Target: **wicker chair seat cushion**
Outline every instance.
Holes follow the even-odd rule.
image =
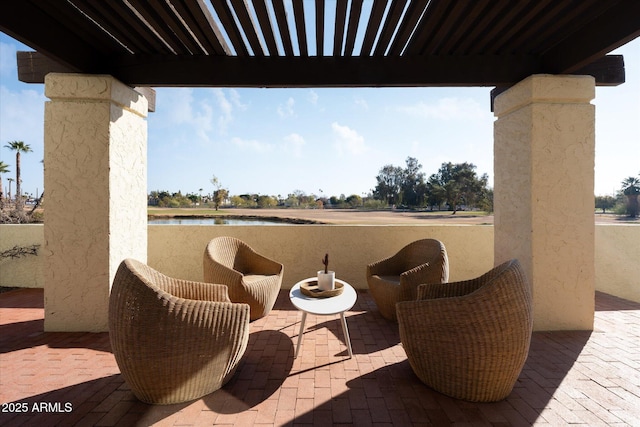
[[[400,275],[384,275],[380,276],[378,275],[374,275],[374,280],[377,280],[385,282],[391,284],[400,285]]]
[[[260,281],[273,279],[277,276],[273,275],[251,274],[245,274],[243,277],[244,282],[249,285],[250,285],[261,282]]]

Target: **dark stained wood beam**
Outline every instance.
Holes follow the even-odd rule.
[[[300,56],[304,57],[308,57],[308,49],[306,33],[306,28],[304,10],[303,2],[299,1],[293,3],[294,16],[297,39],[299,50]]]
[[[573,73],[609,52],[640,36],[640,1],[634,0],[619,0],[611,8],[589,23],[585,25],[543,55],[542,60],[543,67],[557,74]]]
[[[277,44],[273,30],[273,24],[269,15],[266,4],[264,0],[262,0],[253,2],[254,8],[262,34],[265,39],[265,41],[270,56],[278,56],[278,51]]]
[[[617,86],[626,82],[626,77],[624,59],[623,55],[607,55],[571,73],[574,75],[590,75],[594,77],[598,86]]]
[[[235,24],[231,10],[225,0],[211,0],[211,3],[233,47],[237,55],[248,55],[248,50],[242,38],[242,35],[239,29]]]
[[[231,0],[231,4],[234,8],[235,14],[250,45],[254,55],[259,56],[264,56],[264,50],[257,31],[257,26],[249,12],[245,0]]]
[[[293,56],[294,54],[291,36],[288,25],[286,11],[284,5],[283,0],[272,0],[272,2],[281,39],[285,53],[285,56]]]
[[[401,55],[409,39],[413,33],[424,11],[429,4],[429,0],[414,0],[409,4],[408,9],[395,37],[394,38],[389,50],[389,55],[397,56]]]
[[[577,75],[590,75],[595,78],[597,86],[617,86],[626,82],[626,77],[624,59],[622,55],[608,55],[570,74]],[[490,94],[490,109],[493,112],[495,98],[512,86],[500,86],[493,89]]]
[[[363,56],[368,56],[371,54],[383,17],[385,11],[386,3],[384,0],[374,0],[368,22],[366,28],[360,55]]]
[[[276,57],[232,57],[212,56],[130,55],[111,59],[108,63],[112,66],[104,71],[133,86],[250,87],[376,87],[455,86],[462,87],[510,85],[532,74],[541,72],[537,58],[532,56],[476,56],[460,57],[438,56],[404,57],[296,57],[292,58]]]
[[[325,1],[319,1],[315,3],[315,13],[316,17],[315,21],[316,46],[316,56],[324,56],[324,37],[325,33],[324,29],[325,15]]]
[[[81,70],[92,70],[96,63],[95,52],[89,44],[70,29],[62,28],[56,20],[28,1],[20,2],[12,2],[0,1],[0,30],[5,33],[28,46],[45,54],[55,55],[58,62],[72,69]]]
[[[353,54],[356,38],[358,28],[362,12],[363,0],[352,0],[349,15],[349,19],[346,36],[345,45],[345,56],[352,56]]]
[[[53,72],[58,73],[76,73],[74,69],[59,63],[37,52],[31,52],[17,51],[17,58],[18,80],[25,83],[29,83],[44,84],[44,80],[46,75]],[[155,112],[156,104],[156,92],[153,88],[145,86],[132,88],[147,98],[149,112]]]
[[[58,62],[38,52],[28,51],[16,51],[18,80],[25,83],[30,83],[43,84],[45,75],[52,72],[59,73],[74,73],[78,72],[76,69]]]
[[[535,58],[515,56],[504,57],[418,58],[397,57],[367,58],[321,58],[313,57],[292,59],[288,58],[246,58],[211,56],[179,58],[168,56],[144,56],[135,59],[143,64],[135,65],[132,59],[122,59],[117,67],[103,72],[111,74],[131,86],[172,86],[171,82],[164,83],[152,79],[167,78],[177,86],[239,86],[246,87],[347,86],[351,83],[356,87],[375,86],[468,86],[487,86],[480,81],[484,78],[491,79],[492,85],[508,88],[527,76],[541,72]],[[76,71],[37,52],[17,52],[18,80],[27,83],[44,83],[44,76],[50,72],[70,73]],[[625,82],[624,59],[622,55],[608,55],[571,74],[595,76],[597,86],[616,86]],[[166,66],[160,77],[149,78],[148,70]],[[465,76],[464,67],[476,67],[476,77]],[[296,72],[308,74],[294,77],[292,85],[286,85],[285,80]],[[189,72],[204,66],[205,73]],[[389,77],[389,82],[380,81],[384,77]],[[354,71],[359,72],[355,77],[349,74]],[[320,71],[314,72],[313,67],[319,67]],[[501,68],[492,70],[492,65]],[[322,73],[333,73],[324,77]],[[394,71],[393,67],[403,68]],[[458,77],[461,81],[456,83]]]
[[[374,55],[377,56],[385,55],[393,36],[394,35],[400,19],[406,2],[396,1],[392,1],[386,16],[385,21],[380,32],[376,46],[374,50]]]
[[[337,0],[336,4],[335,15],[334,35],[333,54],[335,56],[342,56],[342,51],[346,21],[347,10],[348,2],[347,0]]]

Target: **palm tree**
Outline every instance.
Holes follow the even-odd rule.
[[[16,181],[12,178],[8,178],[7,180],[9,181],[9,185],[7,197],[9,200],[11,197],[11,186],[13,181]]]
[[[0,209],[2,208],[4,203],[4,199],[2,181],[2,174],[10,172],[8,165],[1,161],[0,162]]]
[[[32,151],[31,147],[27,144],[22,141],[13,141],[8,143],[5,147],[10,149],[16,151],[16,202],[19,202],[21,195],[21,184],[20,173],[21,169],[20,165],[20,157],[22,152],[26,153]]]
[[[629,177],[622,181],[622,190],[623,194],[627,197],[627,211],[630,217],[634,217],[638,216],[639,209],[638,202],[638,197],[640,194],[640,177]]]

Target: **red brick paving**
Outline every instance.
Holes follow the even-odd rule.
[[[447,425],[468,426],[599,426],[640,426],[640,305],[601,293],[596,294],[596,315],[593,332],[534,332],[529,358],[512,394],[502,402],[480,404],[461,401],[443,396],[420,383],[412,372],[400,343],[396,325],[381,319],[368,293],[359,293],[356,305],[346,314],[355,357],[348,359],[338,316],[320,317],[309,315],[300,357],[293,359],[300,317],[283,290],[270,316],[251,323],[250,342],[243,362],[235,376],[223,389],[196,401],[176,405],[154,406],[138,402],[122,379],[110,349],[108,333],[43,333],[43,290],[23,289],[0,294],[0,426],[116,426],[146,425],[171,426],[238,425],[279,426],[283,425],[336,426]]]

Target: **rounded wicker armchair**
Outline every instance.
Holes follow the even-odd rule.
[[[249,305],[229,302],[226,286],[180,280],[168,277],[138,261],[127,259],[121,263],[114,279],[109,302],[109,327],[112,350],[121,373],[137,398],[146,403],[165,404],[184,402],[199,398],[221,388],[234,374],[247,347],[249,332]]]
[[[270,312],[274,305],[280,290],[284,269],[283,265],[255,252],[247,243],[232,237],[225,236],[212,239],[208,244],[204,253],[204,281],[211,283],[220,283],[228,286],[230,301],[246,303],[250,306],[250,320],[255,320],[265,316]]]
[[[396,302],[415,300],[418,286],[425,283],[443,283],[448,281],[449,272],[447,252],[443,243],[434,239],[423,239],[412,242],[404,247],[394,255],[368,265],[366,273],[367,281],[370,292],[382,316],[389,320],[396,321]]]
[[[422,382],[436,390],[452,397],[470,401],[488,402],[502,400],[510,394],[521,372],[528,355],[533,325],[531,292],[518,260],[512,260],[498,266],[482,276],[469,281],[423,285],[418,288],[418,300],[398,303],[397,308],[400,337],[412,369]]]

